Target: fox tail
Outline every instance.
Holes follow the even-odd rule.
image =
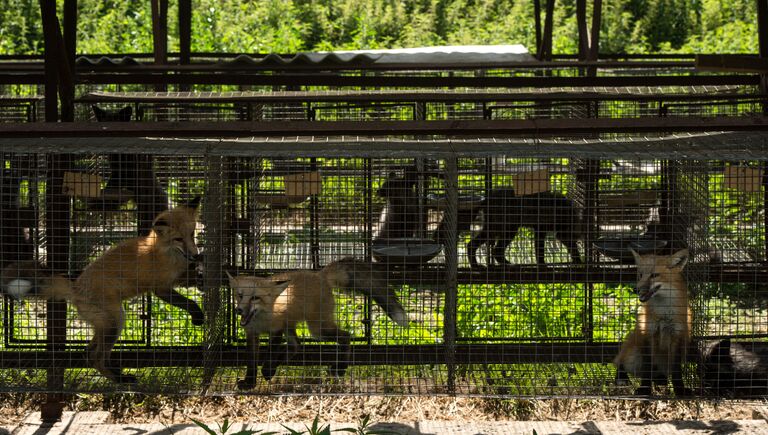
[[[74,294],[72,281],[65,276],[51,273],[47,267],[35,261],[30,260],[9,264],[0,271],[0,293],[8,295],[17,300],[21,300],[28,297],[36,297],[46,299],[60,300],[71,299]]]
[[[387,283],[387,272],[382,265],[349,257],[329,264],[322,270],[328,285],[346,291],[356,292],[371,297],[396,324],[405,327],[409,326],[409,319],[394,291]]]

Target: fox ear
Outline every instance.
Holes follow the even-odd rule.
[[[97,120],[102,120],[105,114],[105,111],[94,104],[94,105],[91,106],[93,111],[95,115]]]
[[[152,230],[156,233],[161,236],[166,235],[170,230],[170,225],[165,216],[162,216],[155,220],[153,224]]]
[[[273,281],[272,283],[274,287],[275,295],[279,295],[283,291],[290,285],[290,280],[276,280],[278,281]]]
[[[636,264],[640,262],[641,257],[634,249],[630,248],[630,252],[631,252],[634,258]]]
[[[688,249],[683,249],[671,255],[668,260],[667,267],[670,269],[678,269],[682,270],[687,263],[689,258],[689,253]]]
[[[132,113],[132,107],[130,106],[125,106],[124,108],[120,109],[118,113],[118,117],[120,120],[124,120],[128,121],[131,119]]]
[[[229,273],[229,271],[225,271],[226,275],[227,275],[230,282],[231,283],[235,278],[234,276]]]
[[[185,204],[183,205],[186,207],[196,210],[199,208],[201,200],[201,196],[197,196]]]

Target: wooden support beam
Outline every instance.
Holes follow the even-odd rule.
[[[74,85],[75,69],[75,59],[77,47],[77,0],[65,0],[63,14],[63,52],[58,55],[62,57],[59,61],[61,68],[67,68],[67,75],[68,79],[62,80],[61,95],[62,104],[61,111],[61,120],[67,122],[74,121],[74,107],[75,89]]]
[[[46,121],[56,126],[59,118],[57,103],[57,93],[62,105],[62,120],[74,121],[74,81],[72,75],[72,67],[67,59],[66,50],[57,15],[55,0],[40,0],[41,14],[45,44],[46,106]],[[54,273],[68,273],[69,255],[69,197],[63,194],[63,174],[71,164],[71,157],[61,154],[49,154],[47,158],[46,205],[45,218],[47,263]],[[50,352],[66,351],[66,319],[67,303],[62,301],[48,301],[46,312],[46,350]],[[46,396],[46,400],[41,409],[41,417],[44,422],[51,423],[60,420],[63,410],[63,398],[61,394],[51,393]],[[64,387],[64,369],[54,364],[47,372],[47,390],[52,391],[62,391]],[[76,5],[73,12],[71,1],[65,8],[72,32]],[[70,46],[74,47],[74,34],[70,33]]]
[[[553,27],[553,15],[556,0],[547,0],[543,33],[541,46],[537,56],[539,60],[546,60],[548,61],[552,59],[552,49]]]
[[[768,74],[768,57],[762,57],[746,55],[707,54],[706,54],[696,55],[695,65],[698,70],[705,71],[747,73]]]
[[[191,63],[191,17],[192,13],[191,0],[179,0],[178,9],[179,43],[179,64],[186,65]],[[186,92],[190,90],[190,86],[187,84],[179,84],[179,91]]]
[[[535,35],[536,51],[537,55],[541,52],[542,38],[541,13],[541,0],[534,0],[534,9]]]
[[[191,63],[191,27],[192,13],[191,0],[179,0],[178,11],[179,33],[179,63],[183,65]]]
[[[157,65],[164,65],[168,63],[168,52],[167,48],[168,42],[168,24],[167,20],[168,4],[168,0],[151,0],[152,26],[154,62]],[[155,90],[159,92],[167,90],[166,83],[159,83],[155,85]]]
[[[589,53],[587,59],[589,61],[594,62],[598,61],[599,55],[600,33],[602,17],[602,0],[594,0],[592,21]],[[597,76],[597,67],[589,67],[587,76]]]
[[[509,136],[614,133],[746,131],[768,131],[768,118],[757,116],[753,117],[654,117],[630,119],[611,119],[607,118],[587,119],[491,120],[409,121],[372,121],[368,122],[348,121],[256,121],[245,123],[237,121],[223,122],[149,122],[139,123],[107,122],[99,123],[79,122],[62,124],[0,123],[0,136],[5,139],[18,138],[77,138],[136,137],[181,138],[198,137],[221,138],[241,137],[324,136],[337,137],[343,135],[380,136],[424,135],[444,135],[452,137],[500,137]],[[83,140],[81,145],[86,146],[89,141]],[[242,147],[248,147],[248,143],[244,142]]]
[[[590,36],[588,32],[587,19],[587,0],[576,0],[576,15],[578,34],[579,41],[578,42],[578,59],[582,61],[586,60],[588,56],[590,44]]]

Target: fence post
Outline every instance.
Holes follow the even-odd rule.
[[[201,388],[205,391],[211,384],[217,367],[221,366],[220,358],[226,325],[226,319],[221,310],[221,297],[222,269],[224,253],[221,241],[226,233],[222,216],[225,194],[224,183],[228,178],[225,174],[225,165],[223,157],[214,155],[209,151],[206,157],[206,192],[202,206],[202,221],[205,227],[205,248],[203,252],[203,267],[204,271],[203,288],[203,298],[206,321],[203,382]]]
[[[445,358],[448,373],[447,386],[449,393],[454,394],[456,390],[455,379],[456,371],[457,295],[457,270],[458,266],[457,235],[458,193],[458,170],[456,157],[445,158],[445,185],[447,204],[443,219],[447,223],[448,231],[444,242],[445,264],[444,336]]]

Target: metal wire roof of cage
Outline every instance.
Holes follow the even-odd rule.
[[[311,157],[335,156],[364,157],[379,157],[418,156],[442,158],[459,155],[480,157],[504,154],[525,158],[543,158],[555,155],[564,157],[606,159],[618,158],[696,160],[711,159],[715,150],[718,159],[741,160],[768,160],[768,132],[706,132],[702,133],[680,133],[664,135],[648,135],[626,134],[600,138],[577,137],[550,139],[532,137],[518,138],[412,139],[408,138],[351,136],[324,137],[316,136],[217,138],[131,137],[9,138],[0,140],[0,150],[7,152],[40,153],[104,153],[114,152],[175,155],[191,155]]]
[[[657,95],[666,99],[683,98],[693,95],[699,97],[703,95],[712,96],[743,95],[750,88],[732,85],[712,86],[643,86],[621,87],[559,87],[544,89],[523,88],[511,89],[488,89],[466,88],[447,90],[422,89],[418,90],[351,90],[329,91],[286,91],[264,92],[245,91],[223,92],[91,92],[80,99],[84,101],[110,101],[163,102],[177,100],[191,100],[196,102],[219,101],[262,101],[319,100],[342,99],[347,101],[351,98],[408,100],[443,100],[456,101],[462,99],[475,101],[479,98],[488,100],[499,99],[509,99],[553,97],[562,98],[564,93],[570,98],[586,99],[605,98],[646,98]]]

